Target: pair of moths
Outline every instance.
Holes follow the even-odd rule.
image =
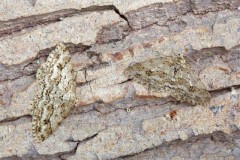
[[[36,77],[39,89],[37,95],[33,100],[31,105],[32,125],[32,130],[35,141],[41,142],[48,138],[58,127],[63,120],[69,113],[75,104],[76,94],[76,83],[72,65],[70,61],[71,56],[70,56],[69,52],[64,44],[59,44],[49,55],[46,62],[41,65],[37,72]],[[123,72],[127,77],[144,86],[151,92],[167,92],[178,101],[190,103],[194,105],[200,104],[201,105],[205,104],[210,101],[210,96],[208,92],[204,87],[200,80],[194,73],[189,65],[187,64],[182,56],[166,56],[137,63],[130,66]]]

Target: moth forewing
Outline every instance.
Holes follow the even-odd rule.
[[[64,44],[59,44],[49,55],[45,63],[40,66],[36,76],[37,76],[38,92],[36,96],[31,104],[31,114],[33,118],[32,121],[32,129],[34,140],[38,142],[41,142],[48,138],[58,127],[64,118],[69,114],[70,110],[74,107],[75,103],[75,98],[76,86],[75,75],[73,72],[72,65],[70,61],[70,56],[69,52]]]
[[[148,60],[134,64],[128,67],[124,72],[126,76],[132,79],[136,82],[144,86],[152,92],[170,92],[170,95],[178,100],[178,101],[190,103],[194,105],[198,104],[203,105],[210,101],[210,95],[204,86],[200,79],[194,72],[184,58],[182,54],[177,56],[170,56],[160,57],[153,59]]]

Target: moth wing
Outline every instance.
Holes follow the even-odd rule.
[[[210,96],[208,92],[201,81],[191,68],[182,57],[177,56],[173,57],[168,55],[167,57],[163,57],[152,59],[142,62],[137,63],[127,68],[126,72],[128,76],[133,78],[136,82],[145,86],[151,91],[158,92],[169,92],[173,97],[182,102],[187,102],[195,105],[198,104],[204,104],[210,100]]]

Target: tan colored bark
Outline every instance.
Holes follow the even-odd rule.
[[[22,0],[20,1],[7,1],[0,2],[0,125],[0,158],[7,159],[26,159],[30,157],[36,159],[120,159],[236,159],[240,156],[239,140],[240,116],[240,23],[239,0],[230,1],[196,0],[161,1],[133,1],[129,2],[121,1],[74,1],[67,3],[53,0],[49,1],[36,1]],[[31,117],[29,113],[29,104],[37,90],[35,74],[40,65],[44,62],[52,49],[60,42],[64,42],[70,51],[75,71],[77,75],[77,103],[75,108],[63,122],[54,134],[42,143],[35,143],[32,138],[31,127]],[[149,93],[147,89],[124,76],[123,71],[131,64],[161,56],[173,56],[177,54],[183,54],[185,58],[211,95],[211,102],[205,106],[194,106],[184,103],[177,103],[170,97],[163,96],[164,93]]]

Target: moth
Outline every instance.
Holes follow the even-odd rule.
[[[128,67],[124,72],[128,79],[133,79],[135,82],[144,86],[151,92],[166,92],[170,94],[174,98],[178,101],[182,102],[186,102],[195,105],[204,105],[210,101],[210,95],[199,78],[194,72],[191,68],[189,64],[187,63],[182,55],[177,55],[175,56],[170,56],[160,57],[136,63]]]
[[[32,129],[33,137],[36,142],[41,142],[48,138],[58,127],[63,120],[63,119],[67,117],[70,111],[75,105],[76,91],[76,85],[75,76],[73,72],[73,67],[70,61],[71,56],[70,56],[69,52],[64,44],[59,44],[49,55],[45,63],[42,64],[37,71],[36,76],[38,87],[38,92],[36,96],[31,103],[30,112],[32,116]]]

